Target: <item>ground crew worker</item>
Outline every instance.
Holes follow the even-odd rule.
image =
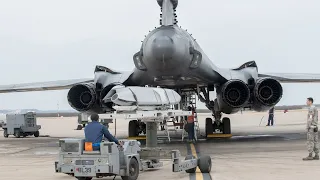
[[[122,142],[121,144],[116,138],[112,136],[106,127],[98,122],[99,118],[99,115],[97,114],[92,114],[91,117],[92,122],[88,124],[85,128],[84,133],[85,131],[85,142],[91,142],[93,147],[93,150],[99,150],[100,148],[100,144],[102,141],[103,136],[105,136],[110,142],[114,142],[119,145],[122,146]]]
[[[310,155],[305,158],[302,159],[305,160],[319,160],[319,153],[318,134],[318,112],[317,108],[313,105],[313,98],[309,97],[306,102],[309,107],[308,111],[307,122],[307,128],[306,126],[307,134],[307,147]],[[312,156],[314,151],[315,155],[313,158]]]
[[[274,107],[272,107],[269,111],[268,123],[267,126],[271,126],[269,125],[273,126],[274,119],[273,121],[274,117]]]
[[[188,137],[189,141],[191,141],[195,140],[194,133],[194,114],[195,110],[192,107],[188,106],[188,111],[192,111],[192,115],[190,116],[188,116],[187,121],[188,133]]]

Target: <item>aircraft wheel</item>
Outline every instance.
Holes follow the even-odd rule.
[[[196,171],[196,167],[191,169],[185,170],[187,174],[188,173],[195,173]],[[195,156],[191,155],[187,155],[185,158],[185,160],[196,159]]]
[[[213,134],[213,125],[212,121],[213,123],[212,118],[206,118],[206,122],[205,127],[206,132],[205,136],[206,134],[206,138],[208,134]]]
[[[9,135],[7,133],[7,129],[4,129],[4,133],[3,134],[5,138],[8,138]]]
[[[201,156],[198,160],[198,166],[199,168],[202,173],[210,173],[212,165],[211,158],[210,156]]]
[[[229,118],[225,117],[222,119],[223,130],[223,134],[231,134],[231,123]]]
[[[128,175],[130,176],[121,176],[122,180],[136,180],[138,178],[140,169],[139,166],[139,164],[137,160],[135,159],[137,158],[131,158],[129,164],[129,173]]]
[[[39,137],[40,134],[39,131],[35,132],[34,135],[35,137]]]
[[[128,131],[129,135],[127,136],[131,137],[135,137],[140,135],[139,134],[137,130],[137,122],[138,124],[137,120],[131,120],[129,123]]]

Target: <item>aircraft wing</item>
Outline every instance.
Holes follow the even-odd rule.
[[[71,79],[69,80],[64,80],[52,81],[42,82],[28,83],[18,84],[4,85],[0,85],[0,93],[20,92],[35,91],[55,90],[69,89],[73,86],[80,83],[87,83],[95,81],[92,79]]]
[[[320,83],[320,74],[299,73],[268,73],[266,74],[259,74],[259,77],[270,77],[275,79],[282,83]]]

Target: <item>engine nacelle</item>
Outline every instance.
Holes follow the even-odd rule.
[[[250,91],[248,87],[243,81],[239,80],[230,80],[224,84],[219,88],[217,90],[217,98],[219,106],[219,110],[223,112],[223,113],[230,114],[234,113],[240,110],[240,108],[244,106],[248,101],[250,97]]]
[[[69,105],[78,111],[82,112],[91,110],[92,109],[95,107],[97,101],[97,97],[95,89],[95,85],[92,83],[88,83],[84,84],[79,84],[72,87],[69,91],[67,96]]]
[[[253,95],[254,95],[252,109],[256,111],[264,111],[268,110],[279,102],[282,97],[283,91],[283,89],[281,85],[277,80],[270,78],[261,78],[256,81],[256,84],[254,88]]]

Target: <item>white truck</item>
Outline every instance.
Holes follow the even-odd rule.
[[[6,117],[6,123],[2,127],[4,131],[4,136],[6,139],[9,135],[13,135],[17,138],[20,138],[21,136],[25,137],[28,136],[33,135],[38,138],[40,134],[39,131],[42,127],[39,125],[37,125],[36,114],[37,113],[33,112],[30,111],[25,113],[19,114],[7,114]]]

